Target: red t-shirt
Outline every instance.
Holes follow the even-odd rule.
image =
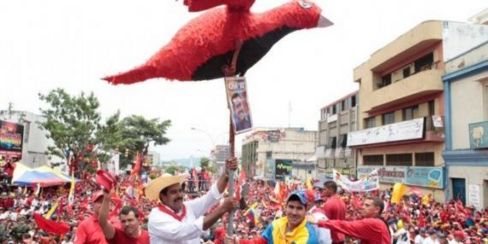
[[[86,219],[79,224],[77,229],[74,243],[77,244],[107,244],[103,231],[100,226],[96,217],[92,215]]]
[[[331,220],[344,220],[346,215],[346,207],[344,202],[337,195],[333,195],[326,201],[323,207],[323,209],[327,217]],[[344,241],[345,237],[344,235],[336,231],[331,230],[331,237],[334,243],[335,242],[339,242]]]
[[[381,220],[377,218],[366,218],[361,220],[351,221],[339,220],[319,221],[318,226],[324,228],[328,228],[332,231],[337,231],[345,234],[351,236],[360,240],[362,244],[391,244],[391,239],[389,231],[385,223]]]
[[[149,244],[149,236],[147,231],[146,230],[142,230],[140,235],[136,238],[133,238],[126,235],[124,231],[118,228],[115,228],[115,233],[114,237],[110,240],[107,241],[111,244],[138,244]]]

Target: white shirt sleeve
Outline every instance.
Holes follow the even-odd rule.
[[[150,236],[156,236],[159,238],[170,241],[174,241],[191,240],[197,238],[202,234],[203,230],[203,216],[190,223],[181,222],[175,219],[162,217],[163,218],[154,218],[149,221],[148,226],[148,231]]]
[[[193,212],[197,218],[201,216],[207,212],[209,208],[216,204],[221,198],[223,193],[219,193],[218,189],[216,184],[213,184],[209,191],[204,195],[201,197],[185,202],[185,204],[193,210]]]

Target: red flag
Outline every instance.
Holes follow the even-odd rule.
[[[138,151],[135,157],[134,164],[134,168],[132,169],[131,176],[134,175],[138,176],[140,173],[141,168],[142,164],[142,158],[139,152]]]
[[[63,222],[57,222],[45,219],[39,214],[35,213],[33,217],[39,228],[47,232],[59,235],[63,235],[67,233],[70,229],[68,225]]]

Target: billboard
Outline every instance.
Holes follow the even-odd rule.
[[[292,168],[293,168],[292,164],[292,160],[278,159],[276,159],[275,162],[275,179],[280,180],[285,180],[285,176],[290,176],[292,173]]]
[[[392,124],[376,127],[363,130],[355,131],[348,133],[347,142],[347,147],[380,143],[384,143],[391,142],[407,140],[419,139],[423,138],[424,134],[424,118],[418,118],[412,120],[404,121]]]
[[[23,136],[24,126],[20,124],[0,120],[0,154],[6,155],[14,157],[21,157],[22,153],[23,141]]]

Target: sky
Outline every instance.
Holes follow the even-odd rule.
[[[0,2],[0,109],[6,109],[11,101],[15,110],[39,113],[39,107],[43,106],[38,99],[38,93],[47,94],[51,89],[62,88],[73,95],[90,92],[94,92],[101,104],[99,109],[104,119],[119,110],[125,116],[136,114],[151,118],[169,119],[173,122],[166,135],[172,140],[166,145],[152,148],[159,152],[162,160],[207,156],[214,145],[227,143],[229,113],[222,79],[198,82],[177,82],[160,79],[154,79],[128,86],[112,86],[99,78],[128,70],[144,62],[171,39],[175,32],[189,20],[203,13],[188,13],[181,0],[143,0],[139,1],[119,0],[87,0],[83,1],[63,0],[9,0]],[[449,20],[466,22],[468,18],[488,7],[486,0],[411,0],[407,1],[389,0],[331,0],[327,1],[314,1],[323,9],[323,15],[335,23],[332,27],[298,31],[290,34],[277,43],[265,57],[247,72],[248,97],[255,127],[302,127],[308,130],[317,130],[320,108],[358,89],[358,84],[353,82],[353,69],[365,61],[374,52],[425,20]],[[288,2],[284,0],[256,0],[251,10],[255,12],[262,12]],[[238,152],[244,135],[235,138]]]

